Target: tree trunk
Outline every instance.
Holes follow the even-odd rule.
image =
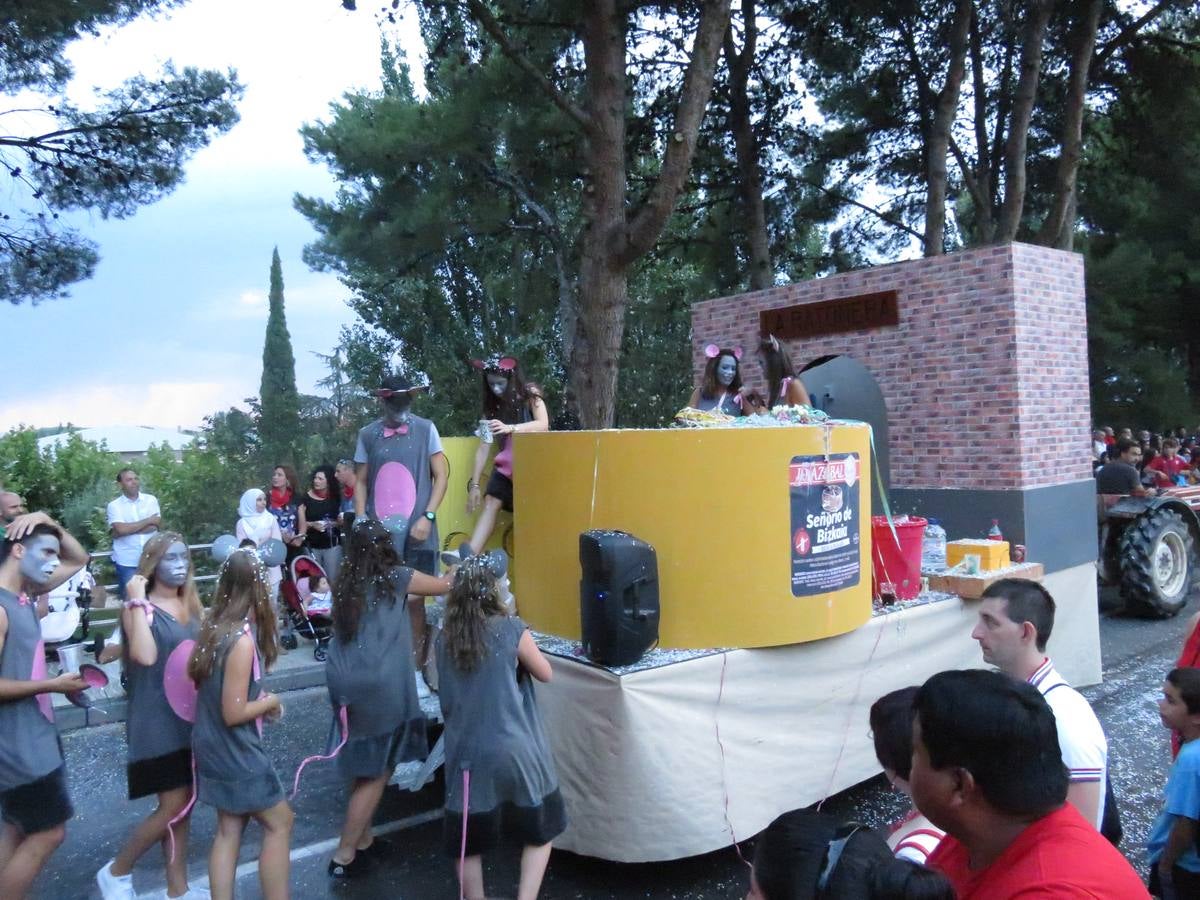
[[[996,234],[996,242],[1003,243],[1015,240],[1020,226],[1026,189],[1026,155],[1028,132],[1038,89],[1043,52],[1043,45],[1049,19],[1054,6],[1054,0],[1033,0],[1021,53],[1020,72],[1014,98],[1006,145],[1004,162],[1005,182],[1004,198]]]
[[[1061,147],[1054,180],[1053,204],[1044,222],[1038,237],[1038,243],[1068,250],[1072,248],[1074,233],[1074,205],[1077,175],[1082,153],[1082,128],[1088,79],[1100,19],[1104,5],[1103,0],[1079,0],[1083,13],[1078,24],[1071,60],[1061,139]]]
[[[722,38],[728,26],[731,0],[705,0],[660,172],[645,200],[631,214],[627,208],[625,147],[626,78],[625,71],[626,14],[616,0],[595,0],[585,5],[583,38],[586,72],[586,107],[590,125],[586,130],[585,158],[592,180],[585,190],[584,216],[587,221],[582,241],[578,311],[570,368],[571,381],[584,428],[608,428],[613,423],[627,294],[628,267],[651,249],[661,233],[688,176],[700,125],[711,91]]]
[[[739,54],[735,49],[731,25],[726,31],[724,49],[730,74],[730,130],[734,139],[739,180],[738,187],[745,217],[746,249],[749,266],[749,286],[752,291],[773,287],[774,277],[766,218],[758,139],[753,130],[748,92],[749,73],[754,60],[757,36],[755,0],[742,0],[741,9],[744,33],[743,47]]]
[[[950,35],[950,56],[945,84],[939,96],[928,139],[927,170],[927,196],[924,237],[924,256],[941,255],[944,251],[945,212],[948,179],[947,160],[952,127],[957,113],[961,85],[964,75],[969,31],[973,15],[973,0],[957,0]]]
[[[993,211],[993,170],[991,164],[991,151],[988,129],[988,102],[982,36],[980,30],[979,14],[977,9],[971,18],[970,41],[973,80],[974,110],[974,123],[977,163],[973,179],[969,183],[973,185],[972,197],[976,208],[975,237],[977,244],[987,244],[991,242],[994,228]],[[966,163],[961,165],[966,178]]]

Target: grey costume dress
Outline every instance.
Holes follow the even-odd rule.
[[[128,686],[127,736],[128,752],[127,778],[130,800],[191,785],[191,756],[192,724],[177,716],[167,700],[165,684],[169,662],[173,670],[170,677],[185,677],[189,651],[187,647],[173,656],[174,651],[185,641],[195,642],[201,625],[195,616],[185,625],[155,605],[150,627],[157,651],[155,664],[144,667],[130,660],[126,667]]]
[[[441,451],[440,438],[432,421],[411,414],[399,432],[387,437],[383,420],[377,420],[360,429],[354,462],[368,465],[366,514],[381,521],[392,530],[395,549],[406,565],[428,574],[435,574],[439,546],[437,525],[435,521],[426,540],[418,542],[409,539],[410,526],[427,510],[433,484],[430,463],[432,456]]]
[[[327,685],[334,712],[332,743],[340,741],[339,707],[347,706],[349,739],[337,756],[339,772],[345,778],[374,778],[390,773],[399,762],[425,759],[428,753],[425,716],[419,705],[414,676],[410,623],[405,601],[412,570],[408,568],[393,569],[386,584],[370,588],[355,638],[345,642],[335,635],[330,645],[326,668]]]
[[[735,392],[724,391],[717,397],[709,397],[701,393],[696,408],[707,411],[712,410],[731,416],[741,416],[743,412],[740,395]]]
[[[455,665],[441,634],[437,644],[439,695],[445,720],[446,780],[444,835],[447,852],[456,857],[460,852],[464,795],[463,772],[469,771],[470,781],[467,808],[467,855],[485,853],[503,842],[536,846],[550,842],[566,828],[566,815],[552,758],[535,701],[531,677],[518,673],[517,646],[527,626],[517,617],[494,617],[488,624],[487,653],[472,672],[464,672]]]
[[[226,637],[216,648],[216,661],[211,674],[199,687],[192,740],[197,776],[198,799],[230,814],[247,814],[269,809],[285,797],[277,775],[263,747],[257,724],[254,720],[230,728],[224,724],[221,701],[228,651],[244,632],[237,632]],[[248,686],[247,700],[257,699],[261,693],[259,681],[252,674]],[[259,658],[256,645],[253,652]]]

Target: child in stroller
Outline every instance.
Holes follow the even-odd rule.
[[[325,661],[332,630],[331,607],[315,597],[323,593],[328,597],[329,587],[326,573],[313,557],[300,554],[292,560],[289,569],[290,578],[284,578],[280,586],[280,595],[283,599],[287,613],[296,634],[314,642],[314,658],[318,661]]]

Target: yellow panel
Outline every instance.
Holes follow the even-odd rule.
[[[569,432],[519,435],[515,447],[516,556],[524,562],[514,578],[520,613],[536,629],[575,639],[580,637],[578,535],[593,528],[620,529],[650,543],[657,550],[661,605],[660,646],[678,648],[774,646],[818,639],[854,630],[870,617],[870,486],[869,429],[865,426],[833,426],[828,449],[823,426]],[[835,592],[795,598],[792,593],[792,540],[789,468],[793,457],[827,453],[859,453],[858,584]]]
[[[444,452],[450,465],[450,475],[447,493],[437,512],[439,535],[443,549],[456,549],[465,540],[469,539],[475,523],[476,516],[466,514],[467,491],[466,484],[472,473],[476,451],[480,443],[477,437],[453,437],[442,439]],[[504,538],[508,535],[508,548],[512,550],[512,515],[501,510],[488,547],[500,547]],[[485,485],[491,470],[490,461],[484,470],[482,481]]]
[[[953,567],[964,560],[967,555],[974,555],[980,558],[980,571],[992,571],[1007,568],[1011,565],[1009,551],[1009,545],[1007,541],[961,539],[947,542],[947,567]]]

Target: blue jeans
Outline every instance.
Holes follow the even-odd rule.
[[[117,584],[119,597],[122,601],[127,600],[125,590],[126,586],[131,577],[138,573],[138,566],[125,566],[114,562],[113,565],[116,571],[117,577]]]

